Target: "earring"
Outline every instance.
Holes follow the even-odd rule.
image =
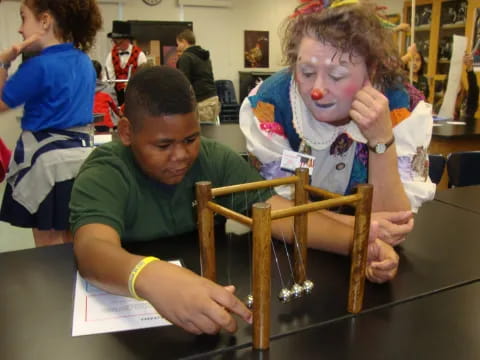
[[[317,101],[315,100],[319,100],[323,98],[324,94],[320,89],[314,88],[311,92],[311,99]]]

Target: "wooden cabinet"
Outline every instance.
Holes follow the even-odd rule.
[[[476,46],[475,44],[480,44],[480,0],[469,0],[468,7],[466,25],[467,49],[472,49]],[[472,50],[474,57],[474,68],[478,68],[480,64],[480,47],[474,52]],[[480,84],[480,72],[476,72],[477,80],[477,84]],[[480,119],[480,110],[477,110],[475,117]]]
[[[471,7],[470,1],[464,0],[416,0],[414,41],[425,60],[426,69],[425,74],[429,81],[430,93],[429,100],[434,106],[434,111],[441,103],[446,85],[446,79],[449,69],[453,38],[453,35],[466,35],[467,16],[468,12]],[[405,1],[403,13],[403,21],[411,24],[411,1]],[[405,53],[411,42],[411,38],[410,34],[403,34],[402,49]]]

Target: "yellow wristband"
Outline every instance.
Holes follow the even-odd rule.
[[[145,299],[143,299],[137,295],[136,291],[135,290],[135,283],[137,278],[139,274],[145,267],[145,266],[154,261],[160,260],[158,258],[151,256],[143,258],[140,262],[139,261],[136,265],[131,271],[129,276],[128,283],[128,289],[131,296],[136,299],[141,301]]]

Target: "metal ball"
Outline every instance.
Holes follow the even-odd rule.
[[[252,309],[253,308],[253,304],[254,298],[253,300],[253,295],[249,294],[246,299],[245,301],[246,305],[249,309]]]
[[[298,298],[302,296],[303,291],[303,287],[300,285],[296,283],[292,286],[291,291],[291,293],[293,297],[294,298]]]
[[[290,301],[292,296],[292,295],[291,291],[287,288],[282,288],[278,296],[279,300],[283,303],[286,303]]]
[[[314,285],[314,283],[310,280],[305,280],[303,283],[302,288],[303,286],[303,290],[306,294],[310,294],[312,292]]]

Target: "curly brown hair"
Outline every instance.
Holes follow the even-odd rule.
[[[24,4],[30,8],[37,18],[43,13],[47,12],[51,14],[56,22],[55,35],[64,41],[73,42],[74,46],[85,52],[91,48],[94,42],[97,31],[102,28],[102,17],[99,9],[96,0],[24,0]]]
[[[308,14],[303,14],[286,20],[282,29],[284,33],[283,40],[284,63],[293,69],[297,61],[299,45],[303,37],[309,37],[334,47],[340,52],[353,56],[358,55],[364,58],[373,84],[383,90],[401,84],[405,79],[405,74],[402,68],[402,63],[397,49],[394,43],[392,30],[384,28],[376,15],[376,9],[374,3],[356,3],[358,4],[345,5],[332,8],[326,8],[321,11]]]

